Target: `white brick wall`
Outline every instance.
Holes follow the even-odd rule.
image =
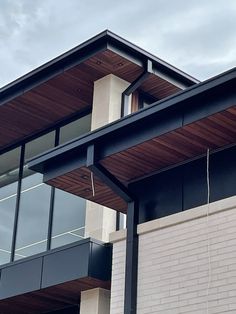
[[[182,313],[201,314],[207,313],[207,299],[210,314],[217,313],[236,313],[236,208],[231,207],[227,210],[219,211],[209,217],[209,221],[204,217],[167,226],[139,235],[139,256],[138,293],[137,314],[151,313],[178,314]],[[124,273],[125,253],[125,241],[114,243],[111,303],[111,314],[123,314]],[[210,287],[208,292],[209,260],[211,266]],[[219,205],[217,201],[213,206],[218,210]],[[178,213],[179,217],[184,217],[185,213]],[[173,220],[171,216],[164,221]],[[208,240],[209,244],[210,258],[208,252]],[[195,208],[193,212],[199,209]]]
[[[121,314],[123,313],[124,301],[124,289],[125,267],[125,257],[126,245],[125,240],[121,241],[113,244],[113,252],[112,273],[112,277],[111,298],[111,308],[110,313],[113,314]]]

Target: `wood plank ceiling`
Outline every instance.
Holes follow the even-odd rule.
[[[32,292],[21,295],[6,299],[0,301],[0,314],[11,314],[44,313],[49,311],[53,311],[58,309],[67,307],[70,305],[76,305],[80,303],[80,295],[81,291],[87,290],[99,287],[106,289],[110,289],[110,282],[105,283],[105,282],[92,278],[88,277],[86,278],[72,281],[68,282],[48,288],[37,291]]]
[[[37,133],[69,117],[74,114],[82,111],[91,108],[93,95],[93,82],[110,73],[130,82],[134,81],[142,72],[143,68],[119,55],[109,50],[97,53],[97,54],[78,65],[25,92],[4,104],[0,105],[0,150],[6,147],[21,141],[29,136]],[[161,98],[168,96],[180,90],[170,83],[153,75],[140,88],[156,97]]]
[[[178,164],[192,158],[206,154],[207,149],[215,149],[227,146],[236,142],[236,105],[232,103],[232,107],[228,109],[162,135],[118,153],[112,155],[102,160],[101,164],[124,184],[127,185],[135,180],[139,179],[146,175],[150,175],[164,168]],[[127,207],[123,200],[116,195],[96,177],[95,180],[95,197],[92,194],[90,171],[84,167],[47,182],[49,184],[72,193],[122,212],[126,212]]]

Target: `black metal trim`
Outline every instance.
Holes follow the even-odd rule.
[[[138,203],[127,188],[115,177],[105,168],[101,165],[100,165],[98,160],[96,160],[96,154],[94,145],[89,145],[87,149],[87,167],[95,174],[110,188],[118,195],[122,198],[128,203],[127,218],[127,228],[126,251],[125,278],[125,289],[124,310],[124,314],[136,314],[137,292],[137,286],[138,264],[138,236],[137,232],[138,216]]]
[[[20,161],[19,168],[19,175],[17,189],[16,203],[15,212],[14,222],[12,239],[11,256],[10,260],[11,262],[14,261],[15,253],[16,241],[17,233],[18,221],[20,205],[21,191],[22,182],[24,166],[25,149],[25,145],[23,144],[21,147]]]
[[[153,68],[152,61],[149,60],[149,58],[146,62],[145,69],[141,75],[135,80],[122,92],[121,99],[121,116],[122,118],[125,114],[125,109],[128,105],[129,100],[129,96],[140,87],[143,82],[148,78],[151,73],[153,73]]]
[[[97,161],[96,160],[96,154],[94,145],[89,145],[87,149],[87,167],[96,175],[109,187],[118,195],[124,200],[128,203],[129,202],[133,201],[133,197],[130,194],[129,190],[114,176],[104,167]]]
[[[121,213],[117,211],[116,214],[116,231],[120,230],[120,226],[121,216],[120,215]]]
[[[137,298],[137,288],[138,266],[138,233],[137,235],[138,216],[139,212],[138,207],[138,203],[133,201],[133,202],[128,203],[127,216],[127,228],[126,249],[126,253],[125,276],[125,283],[124,306],[124,314],[136,314]]]
[[[110,243],[105,243],[99,240],[95,239],[91,237],[89,237],[77,241],[60,246],[52,249],[31,255],[12,262],[10,262],[0,265],[0,269],[2,269],[11,266],[9,265],[14,265],[19,264],[23,262],[32,260],[36,258],[44,256],[49,255],[52,253],[62,251],[68,248],[76,246],[80,244],[83,244],[88,242],[91,241],[99,245],[108,246],[110,246]]]
[[[51,187],[50,205],[49,210],[48,230],[47,239],[47,250],[50,250],[51,248],[51,240],[52,234],[53,218],[54,210],[55,192],[55,187]],[[60,133],[60,128],[57,128],[55,131],[55,141],[54,145],[55,147],[59,145]]]
[[[173,76],[178,80],[182,82],[188,86],[190,86],[194,84],[199,83],[199,80],[182,71],[152,54],[148,52],[134,44],[124,39],[108,30],[107,33],[109,37],[108,45],[108,49],[113,51],[121,55],[130,60],[137,64],[139,64],[149,58],[154,64],[156,68]]]
[[[142,74],[135,80],[131,83],[123,93],[124,94],[128,96],[132,94],[147,78],[153,71],[152,70],[152,62],[149,60],[147,60],[146,68]]]
[[[184,124],[187,124],[228,108],[232,106],[232,101],[235,100],[234,89],[234,85],[236,77],[236,68],[235,68],[207,81],[194,86],[164,100],[159,101],[150,106],[101,128],[79,138],[71,141],[30,160],[29,167],[38,171],[42,171],[42,165],[47,162],[76,148],[80,149],[87,146],[96,141],[103,144],[99,150],[104,151],[103,158],[124,148],[124,144],[128,147],[136,145],[140,142],[147,140],[176,128],[182,126],[182,118],[184,113]],[[114,145],[114,140],[121,142],[120,147]],[[154,122],[154,128],[150,128],[150,121]],[[128,142],[126,138],[132,137]]]
[[[98,52],[104,50],[114,47],[115,49],[123,51],[127,53],[134,58],[138,59],[139,62],[147,58],[151,60],[160,68],[166,72],[169,72],[180,81],[184,81],[189,86],[199,82],[199,81],[151,54],[117,35],[108,30],[104,31],[65,53],[34,70],[0,89],[0,105],[15,97],[40,84],[60,73],[62,73],[66,70],[82,62]]]
[[[144,100],[148,105],[149,106],[153,104],[153,103],[158,101],[159,99],[147,93],[142,91],[141,89],[138,93],[138,110],[142,109],[145,107],[143,106]]]

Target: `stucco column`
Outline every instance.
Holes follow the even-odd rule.
[[[81,292],[80,313],[81,314],[109,314],[110,312],[110,291],[100,288],[96,288],[91,290],[83,291]]]
[[[94,82],[94,89],[93,102],[92,117],[91,130],[101,127],[111,122],[120,118],[121,110],[121,95],[124,90],[129,86],[129,83],[111,74],[110,74]],[[88,201],[86,209],[85,230],[85,237],[91,237],[107,242],[109,241],[109,234],[116,230],[116,212],[108,208]]]

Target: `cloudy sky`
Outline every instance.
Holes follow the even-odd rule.
[[[201,80],[208,78],[236,66],[236,0],[230,0],[99,0],[0,0],[0,86],[2,86],[93,36],[102,31],[108,29],[149,51],[195,77]]]

